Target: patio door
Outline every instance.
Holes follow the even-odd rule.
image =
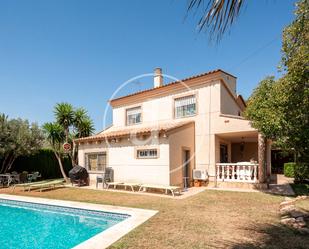
[[[228,163],[228,146],[225,144],[220,144],[220,163]]]

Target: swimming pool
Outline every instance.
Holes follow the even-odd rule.
[[[0,197],[0,248],[9,248],[13,249],[17,248],[30,249],[55,249],[82,248],[104,248],[104,234],[108,233],[118,239],[117,230],[120,234],[120,238],[124,233],[123,226],[128,226],[137,214],[134,210],[116,210],[116,212],[107,211],[102,211],[102,207],[95,209],[94,207],[100,205],[90,204],[84,204],[91,209],[80,208],[82,203],[46,200],[42,202],[36,200],[38,198],[18,197],[10,197],[4,198]],[[112,231],[113,226],[119,229]],[[56,206],[54,203],[62,204]],[[139,224],[134,224],[133,228]],[[84,245],[79,248],[78,245]]]

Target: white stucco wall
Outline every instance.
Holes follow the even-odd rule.
[[[189,163],[189,172],[188,177],[190,182],[192,179],[192,171],[195,167],[195,139],[194,124],[189,124],[189,125],[176,129],[175,131],[169,134],[168,138],[169,142],[170,164],[170,181],[171,185],[183,186],[184,168],[184,150],[188,150],[190,154]]]
[[[209,112],[209,98],[212,101],[211,106],[211,112],[220,112],[220,81],[215,81],[201,86],[188,88],[181,90],[172,94],[168,94],[168,92],[166,96],[159,96],[146,100],[142,102],[124,106],[113,108],[113,127],[121,127],[126,126],[126,109],[138,106],[141,106],[142,110],[142,121],[143,125],[151,124],[151,125],[157,122],[162,122],[175,121],[174,114],[174,99],[177,98],[193,94],[197,95],[197,115],[190,119],[194,119]],[[176,119],[179,120],[186,120],[189,118]],[[211,93],[211,89],[213,90]]]
[[[142,117],[143,125],[152,125],[158,122],[195,121],[195,137],[196,159],[196,163],[195,167],[198,169],[206,169],[210,171],[212,166],[214,169],[215,159],[214,155],[215,151],[215,142],[212,130],[213,129],[212,120],[216,119],[221,112],[221,103],[220,99],[221,91],[221,83],[218,79],[210,83],[206,82],[202,85],[183,90],[166,96],[149,99],[141,103],[134,103],[134,105],[130,105],[114,108],[113,116],[114,127],[121,127],[125,126],[126,109],[135,106],[142,106]],[[174,118],[174,99],[185,95],[195,94],[197,99],[197,114],[192,117],[177,119]]]
[[[85,166],[85,153],[98,152],[106,151],[107,155],[107,166],[113,168],[114,172],[114,181],[119,181],[141,183],[147,183],[169,185],[169,146],[166,139],[161,138],[159,143],[149,143],[146,145],[136,146],[124,139],[117,143],[112,144],[107,147],[105,143],[81,144],[79,150],[79,163],[81,166]],[[159,157],[155,159],[140,159],[136,158],[135,151],[138,148],[158,148],[159,152]],[[91,180],[94,181],[96,175],[89,171]]]
[[[209,174],[214,176],[215,168],[215,164],[218,159],[218,142],[216,142],[216,134],[221,133],[240,131],[253,131],[248,121],[233,118],[221,117],[221,113],[237,115],[240,108],[233,99],[236,95],[236,79],[230,76],[224,75],[227,87],[231,90],[231,95],[220,80],[214,80],[203,83],[203,79],[199,79],[201,82],[190,89],[183,89],[176,92],[163,94],[138,102],[138,98],[131,104],[113,108],[113,128],[117,128],[125,127],[126,115],[126,109],[138,106],[142,106],[142,125],[154,125],[161,122],[195,121],[195,169],[207,169]],[[160,141],[159,147],[160,151],[160,158],[156,159],[134,159],[134,147],[123,142],[108,149],[108,164],[115,169],[115,181],[129,181],[146,183],[169,184],[169,146],[167,141]],[[174,118],[174,99],[180,97],[184,96],[194,94],[197,96],[197,114],[192,117],[177,119]],[[104,145],[82,145],[80,151],[80,162],[83,162],[83,153],[93,150],[104,150]]]
[[[222,85],[220,86],[221,98],[220,96],[221,105],[221,113],[226,114],[234,115],[238,116],[238,112],[240,112],[240,109],[238,105],[235,100],[236,99],[233,99],[227,89]]]

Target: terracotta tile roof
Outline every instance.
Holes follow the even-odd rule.
[[[110,100],[110,103],[111,102],[125,98],[141,94],[155,90],[170,86],[171,85],[177,84],[185,81],[193,79],[204,76],[212,74],[219,72],[221,72],[226,74],[232,77],[236,78],[235,76],[224,71],[220,69],[215,69],[217,70],[214,70],[200,74],[189,77],[181,80],[168,83],[156,88],[152,88],[140,91],[138,91],[134,93],[123,96],[116,98]]]
[[[140,125],[123,127],[121,128],[111,127],[95,135],[78,139],[74,140],[76,142],[82,142],[91,141],[104,140],[110,138],[116,138],[130,135],[131,134],[145,134],[150,133],[154,131],[163,132],[167,132],[194,122],[195,121],[181,121],[177,122],[172,122],[160,123],[156,125]]]

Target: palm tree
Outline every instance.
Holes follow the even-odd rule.
[[[92,122],[90,118],[87,113],[87,111],[83,108],[77,108],[74,112],[74,116],[73,123],[75,131],[75,138],[79,138],[91,135],[94,130],[94,127]]]
[[[75,110],[74,115],[73,125],[74,129],[73,139],[84,137],[86,137],[92,135],[94,131],[94,126],[92,121],[88,115],[86,110],[82,108],[79,108]],[[77,158],[78,144],[77,144],[73,142],[72,159],[72,164],[75,165],[77,161]]]
[[[63,176],[66,180],[68,180],[66,175],[64,171],[61,159],[63,154],[63,143],[69,143],[73,146],[72,151],[68,152],[67,154],[71,159],[73,166],[76,165],[77,157],[78,145],[74,143],[74,139],[89,136],[94,132],[94,126],[92,121],[88,115],[86,110],[82,108],[75,109],[71,104],[65,103],[59,103],[55,105],[54,115],[55,113],[56,123],[46,123],[43,127],[47,134],[47,138],[50,144],[59,163],[60,169]]]
[[[221,38],[224,33],[225,33],[226,29],[232,25],[238,16],[245,0],[190,0],[187,9],[189,11],[198,10],[196,11],[201,11],[201,16],[198,23],[198,31],[209,31],[210,35],[210,39],[216,37],[218,42]]]
[[[47,140],[52,148],[52,149],[59,164],[60,170],[64,179],[68,182],[68,179],[64,170],[62,162],[62,153],[63,153],[62,149],[62,145],[65,141],[66,139],[66,135],[62,126],[58,123],[45,123],[43,126],[43,130],[44,130],[47,136]]]
[[[72,127],[74,120],[74,109],[72,105],[68,103],[57,103],[55,107],[54,113],[56,118],[57,123],[61,125],[64,129],[65,133],[65,141],[68,142],[69,133],[69,129],[71,125]]]

